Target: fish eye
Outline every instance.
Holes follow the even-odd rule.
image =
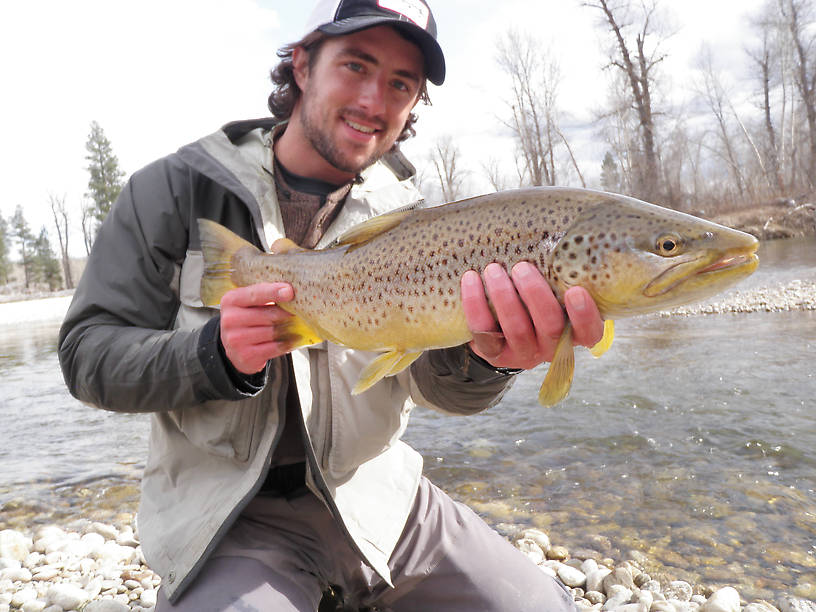
[[[663,256],[673,256],[679,254],[682,246],[682,239],[675,235],[664,235],[659,237],[656,243],[656,249],[659,254]]]

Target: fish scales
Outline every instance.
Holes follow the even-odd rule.
[[[712,295],[755,270],[757,241],[751,236],[695,217],[623,196],[590,190],[555,188],[531,188],[496,193],[427,209],[383,215],[352,229],[335,247],[317,251],[302,250],[290,243],[281,245],[274,254],[264,254],[235,236],[235,244],[210,222],[200,221],[206,270],[202,285],[204,303],[216,304],[228,288],[266,281],[286,281],[295,288],[294,300],[280,305],[297,316],[302,343],[325,339],[357,349],[387,352],[362,378],[359,391],[406,366],[425,349],[460,345],[472,339],[461,305],[459,283],[463,273],[497,262],[509,270],[521,260],[536,264],[561,302],[568,287],[579,285],[587,288],[605,319],[655,311]],[[557,354],[550,372],[569,371],[569,378],[550,399],[569,389],[572,369],[571,361],[556,369]],[[603,346],[610,345],[612,332],[609,325]]]

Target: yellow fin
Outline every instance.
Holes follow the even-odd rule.
[[[402,211],[398,212],[388,213],[371,218],[349,229],[338,238],[337,243],[340,245],[360,245],[385,232],[399,225],[413,211]]]
[[[604,321],[604,330],[602,339],[597,344],[590,348],[590,351],[593,356],[597,358],[604,354],[612,345],[614,337],[614,321],[610,319]]]
[[[270,252],[276,254],[290,253],[307,251],[308,249],[301,247],[291,240],[287,238],[280,238],[273,243],[270,248]]]
[[[323,338],[308,323],[298,316],[294,316],[282,323],[278,324],[278,329],[281,333],[278,337],[279,340],[289,343],[292,349],[315,344],[322,342]]]
[[[551,406],[556,404],[566,397],[571,387],[574,370],[574,353],[571,324],[567,322],[557,344],[554,357],[539,392],[539,403],[544,406]]]
[[[226,292],[236,287],[231,278],[233,270],[233,256],[238,250],[247,247],[256,252],[261,252],[255,246],[216,222],[207,219],[199,218],[198,223],[202,254],[204,258],[204,270],[200,287],[201,298],[204,305],[213,307],[219,305],[222,297]]]
[[[422,354],[422,352],[408,352],[396,350],[391,350],[377,357],[363,370],[357,383],[352,391],[352,395],[357,395],[368,389],[385,377],[396,374],[406,368]]]

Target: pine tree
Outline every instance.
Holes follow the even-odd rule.
[[[607,151],[603,160],[601,170],[601,176],[600,180],[602,189],[606,191],[619,192],[621,187],[620,184],[620,177],[616,163],[611,153]]]
[[[91,124],[91,130],[86,145],[87,154],[85,158],[88,162],[87,169],[90,175],[87,195],[93,202],[92,213],[99,226],[107,215],[113,203],[118,196],[123,186],[124,172],[120,169],[118,160],[112,149],[111,144],[100,125],[95,120]]]
[[[11,220],[11,235],[18,240],[19,244],[21,259],[24,271],[25,288],[28,289],[30,285],[33,268],[32,255],[32,248],[33,236],[24,215],[22,207],[18,205]]]
[[[0,284],[8,284],[11,272],[11,262],[9,258],[9,247],[10,237],[9,233],[8,222],[0,214]]]
[[[62,281],[60,269],[60,264],[54,252],[49,240],[46,228],[43,226],[38,237],[33,241],[32,270],[32,275],[34,282],[47,284],[50,292],[60,288]]]

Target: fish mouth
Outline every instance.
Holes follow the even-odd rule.
[[[707,257],[701,256],[689,260],[679,261],[665,270],[646,285],[642,293],[647,297],[656,297],[667,294],[682,284],[695,280],[703,283],[714,278],[703,278],[707,276],[715,276],[732,277],[735,281],[753,272],[758,265],[759,260],[754,248],[751,252],[726,253],[707,264]]]

